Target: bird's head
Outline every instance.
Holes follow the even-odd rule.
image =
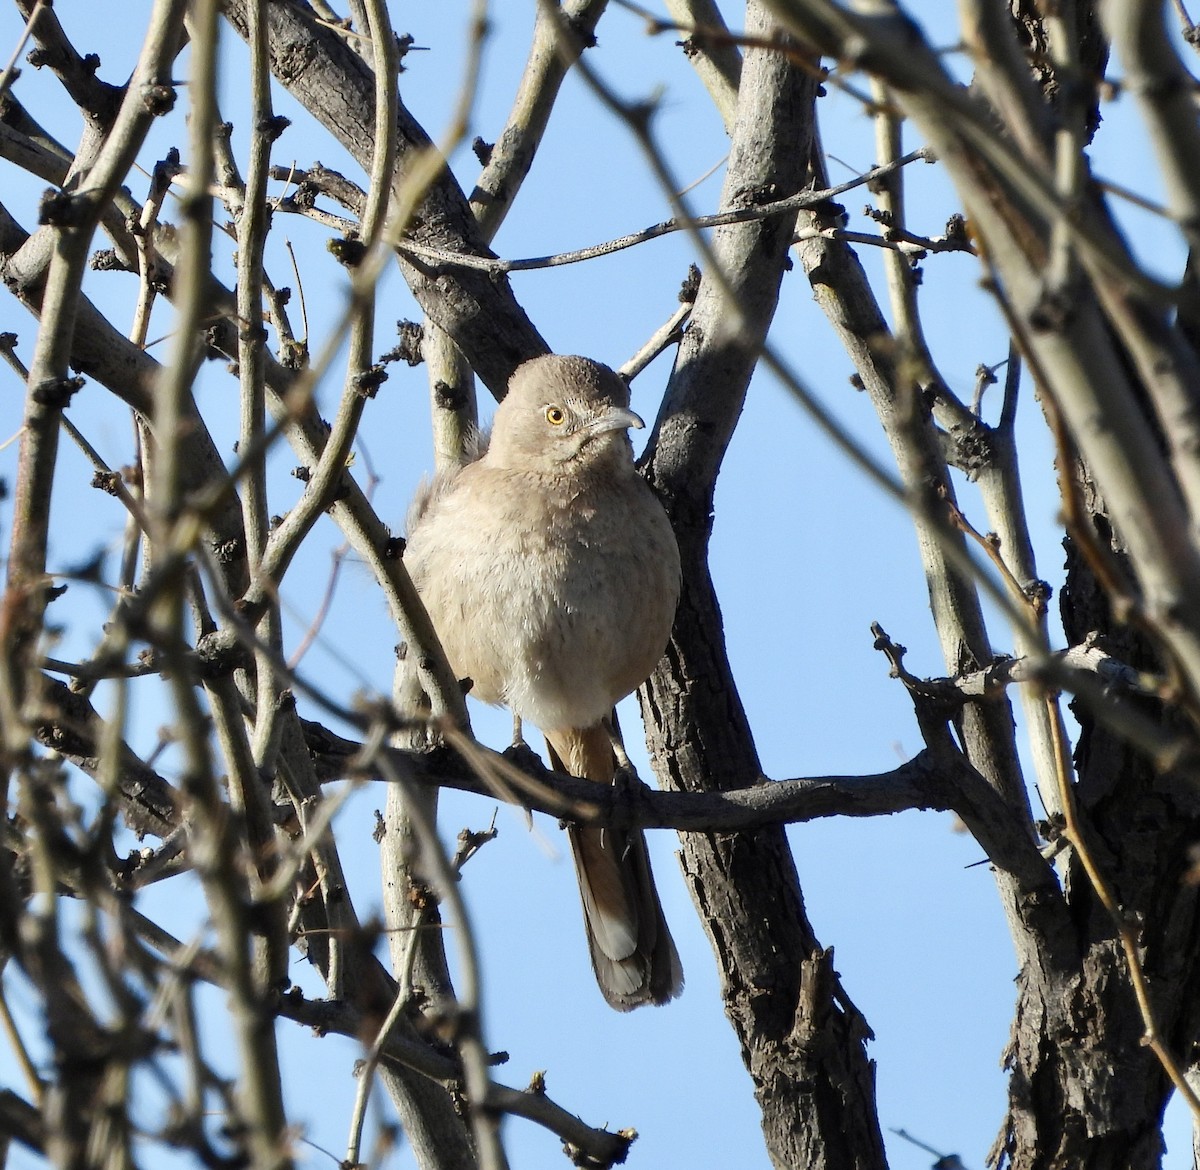
[[[644,427],[642,419],[629,408],[629,386],[611,368],[582,357],[547,355],[523,363],[511,377],[507,395],[496,410],[487,458],[493,465],[545,471],[564,470],[571,466],[633,459],[627,429]]]

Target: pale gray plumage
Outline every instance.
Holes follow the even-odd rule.
[[[615,768],[610,736],[604,725],[616,704],[649,676],[667,644],[679,593],[680,570],[677,546],[665,512],[634,467],[627,429],[644,425],[628,406],[628,387],[611,369],[583,358],[550,355],[520,366],[496,414],[490,441],[476,460],[437,478],[414,504],[405,560],[456,675],[471,678],[476,697],[506,706],[544,732],[556,766],[600,782],[611,782]],[[620,1010],[671,999],[682,989],[682,970],[662,913],[641,834],[574,827],[570,832],[592,957],[601,991]]]

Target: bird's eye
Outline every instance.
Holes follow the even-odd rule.
[[[545,418],[552,426],[560,426],[565,422],[566,416],[564,411],[561,407],[552,405],[547,407],[545,411]]]

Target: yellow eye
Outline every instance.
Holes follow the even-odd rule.
[[[547,407],[545,411],[545,418],[552,426],[560,426],[565,422],[566,416],[564,411],[561,407],[552,405]]]

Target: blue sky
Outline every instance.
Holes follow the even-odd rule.
[[[767,374],[755,378],[717,490],[711,562],[732,661],[768,777],[886,771],[922,746],[906,695],[872,645],[872,620],[911,650],[906,665],[919,674],[943,674],[909,521],[842,458]],[[618,1016],[603,1004],[591,978],[571,864],[558,826],[539,816],[530,834],[519,811],[499,809],[500,836],[467,865],[463,884],[480,937],[486,985],[486,1042],[512,1056],[497,1077],[518,1086],[543,1069],[553,1097],[591,1123],[639,1130],[629,1166],[768,1167],[749,1082],[721,1007],[711,953],[678,871],[672,834],[652,834],[654,867],[689,981],[683,998],[665,1008]],[[834,947],[846,990],[874,1027],[881,1125],[904,1130],[980,1170],[1003,1116],[1005,1089],[999,1063],[1013,1008],[1015,964],[983,853],[947,814],[909,814],[876,820],[820,822],[789,829],[809,912],[822,943]],[[670,213],[630,138],[576,82],[569,81],[531,177],[494,244],[500,256],[519,257],[577,248],[663,219]],[[620,365],[671,313],[692,252],[679,235],[585,264],[514,275],[515,292],[553,348]],[[604,18],[591,63],[627,97],[662,93],[656,132],[681,183],[690,184],[723,160],[728,139],[672,36],[647,37],[640,20],[614,7]],[[950,386],[969,399],[977,365],[1002,361],[1008,343],[970,257],[950,254],[927,261],[921,304],[933,354]],[[344,574],[329,621],[301,668],[337,694],[390,690],[395,634],[366,571]],[[826,406],[889,467],[889,457],[866,399],[849,385],[851,370],[798,269],[787,276],[772,337]],[[390,381],[369,408],[362,436],[379,479],[375,507],[399,529],[410,492],[431,466],[424,371],[392,368]],[[343,1155],[357,1045],[279,1025],[294,1118],[314,1143]],[[461,75],[465,1],[393,6],[395,24],[425,50],[407,57],[401,96],[435,138],[448,120]],[[82,459],[65,449],[56,498],[54,567],[64,568],[119,539],[121,518],[113,501],[89,490]],[[535,4],[495,5],[472,134],[492,140],[501,128],[524,58]],[[267,261],[276,282],[293,284],[282,237],[297,244],[315,350],[346,293],[341,270],[324,252],[325,229],[290,220],[275,231]],[[1029,389],[1021,400],[1021,456],[1041,575],[1057,587],[1062,563],[1051,452]],[[121,4],[122,37],[112,44],[111,11],[91,0],[58,0],[54,9],[82,48],[98,48],[105,80],[124,81],[139,46],[148,0]],[[379,908],[378,856],[369,831],[382,791],[358,793],[336,824],[361,916]],[[874,160],[870,122],[852,100],[832,89],[820,111],[835,182]],[[1131,108],[1109,105],[1095,156],[1100,174],[1133,185],[1153,174]],[[293,646],[316,607],[339,535],[325,520],[284,584]],[[114,466],[131,458],[128,421],[97,386],[75,401],[71,413]],[[278,108],[295,121],[277,145],[274,160],[358,170],[323,132],[281,95]],[[957,205],[935,166],[910,167],[910,227],[937,235]],[[231,450],[237,424],[235,382],[209,367],[199,397],[222,450]],[[238,125],[234,148],[245,143],[245,50],[226,29],[221,113]],[[506,1129],[512,1163],[531,1170],[564,1165],[555,1138],[515,1120]],[[81,654],[107,601],[75,588],[62,612],[65,653]],[[70,145],[79,120],[52,97],[55,83],[28,70],[15,91],[32,107],[54,103],[45,123]],[[1143,255],[1169,275],[1179,270],[1181,246],[1154,221],[1129,213]],[[171,884],[142,894],[138,906],[201,926],[200,903]],[[391,322],[420,315],[394,272],[380,294],[379,350],[390,348]],[[90,276],[89,291],[121,324],[131,317],[132,277]],[[490,822],[492,803],[448,794],[442,805],[446,835]],[[654,416],[671,366],[668,354],[634,382],[633,408]],[[131,739],[148,751],[165,712],[136,691]],[[299,495],[285,450],[272,456],[273,511],[284,511]],[[1167,1170],[1190,1166],[1188,1119],[1173,1109]],[[23,354],[32,352],[33,324],[13,300],[0,300],[0,329],[20,332]],[[508,740],[508,715],[472,708],[477,735],[498,748]],[[6,187],[5,202],[28,229],[40,182]],[[4,438],[19,425],[19,383],[0,371]],[[887,1133],[894,1170],[928,1167],[931,1156]],[[184,139],[179,118],[156,129],[145,165]],[[688,195],[695,212],[716,210],[721,170]],[[932,0],[917,10],[933,29],[952,28],[953,6]],[[0,57],[16,42],[18,22],[0,9]],[[451,161],[466,188],[479,165],[465,147]],[[844,199],[855,230],[870,231],[858,192]],[[962,506],[981,529],[987,524],[969,486]],[[315,995],[318,984],[297,957],[292,976]],[[336,372],[320,389],[331,409],[341,389]],[[0,453],[0,473],[13,480],[15,448]],[[1011,647],[999,618],[991,631],[997,651]],[[637,741],[636,707],[623,714],[628,739]],[[0,1078],[17,1083],[2,1045]],[[304,1165],[329,1165],[325,1155],[309,1150]],[[150,336],[170,329],[163,313]],[[375,1116],[389,1112],[378,1090]]]

